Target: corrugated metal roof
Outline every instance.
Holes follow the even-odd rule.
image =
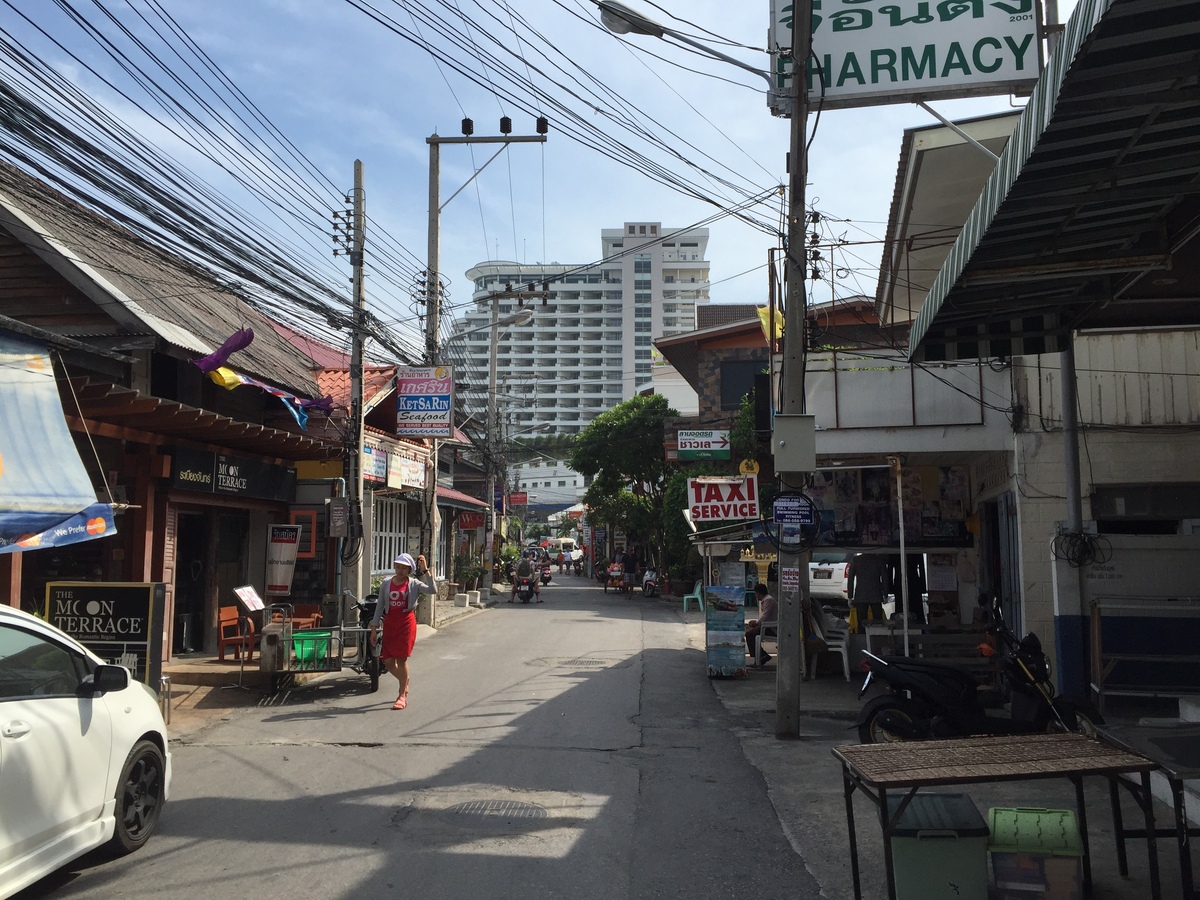
[[[1062,350],[1070,330],[1082,328],[1127,328],[1200,325],[1200,164],[1196,135],[1200,134],[1200,0],[1080,0],[1015,131],[922,306],[911,334],[909,352],[914,359],[931,360],[1017,355]]]
[[[232,357],[229,366],[308,398],[318,396],[311,361],[276,332],[267,318],[181,259],[146,242],[119,225],[95,213],[19,169],[0,162],[0,227],[5,227],[50,266],[111,316],[123,334],[152,335],[178,350],[177,355],[196,358],[215,351],[236,329],[249,326],[255,331],[255,342]]]

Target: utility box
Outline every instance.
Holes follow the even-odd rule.
[[[812,414],[785,414],[777,413],[773,418],[771,444],[775,470],[782,473],[799,472],[811,472],[816,469],[815,418]]]
[[[914,795],[893,830],[892,847],[897,900],[988,900],[987,854],[989,827],[970,798],[960,793],[919,793]],[[888,795],[888,817],[894,816],[902,797]]]
[[[988,845],[996,887],[996,900],[1082,900],[1082,863],[1083,849],[1075,816],[1072,811],[1031,808],[994,808],[989,811],[990,840]]]

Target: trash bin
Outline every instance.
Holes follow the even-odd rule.
[[[964,794],[927,792],[914,795],[893,831],[892,846],[897,900],[988,900],[987,853],[989,831],[987,824],[969,797]],[[894,816],[902,797],[888,795],[888,817]]]
[[[991,836],[988,846],[999,900],[1074,900],[1082,895],[1082,864],[1083,848],[1074,812],[1070,810],[1057,810],[1034,808],[993,808],[988,812]]]

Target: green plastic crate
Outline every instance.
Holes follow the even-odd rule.
[[[990,840],[988,845],[997,892],[997,900],[1080,900],[1082,896],[1082,866],[1083,848],[1074,811],[1033,808],[994,808],[989,811]]]
[[[293,633],[293,648],[297,669],[320,669],[327,665],[330,643],[332,632],[327,631],[298,631]]]
[[[988,831],[987,823],[966,794],[925,792],[914,795],[894,829],[892,839],[893,861],[897,900],[988,900],[987,853]],[[887,797],[889,818],[895,813],[901,798],[891,794]]]

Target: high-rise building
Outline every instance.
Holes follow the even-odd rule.
[[[549,296],[525,299],[535,312],[530,324],[508,328],[497,343],[497,409],[508,434],[577,434],[594,418],[650,384],[654,339],[695,329],[697,305],[709,302],[708,228],[665,228],[658,222],[628,222],[621,228],[601,230],[602,257],[599,262],[574,265],[487,261],[466,272],[474,285],[473,306],[456,324],[456,331],[479,329],[447,344],[446,360],[466,371],[458,379],[474,387],[460,396],[464,409],[481,417],[486,414],[490,335],[491,303],[497,303],[500,318],[520,310],[520,300],[496,296],[509,291],[549,292]]]

